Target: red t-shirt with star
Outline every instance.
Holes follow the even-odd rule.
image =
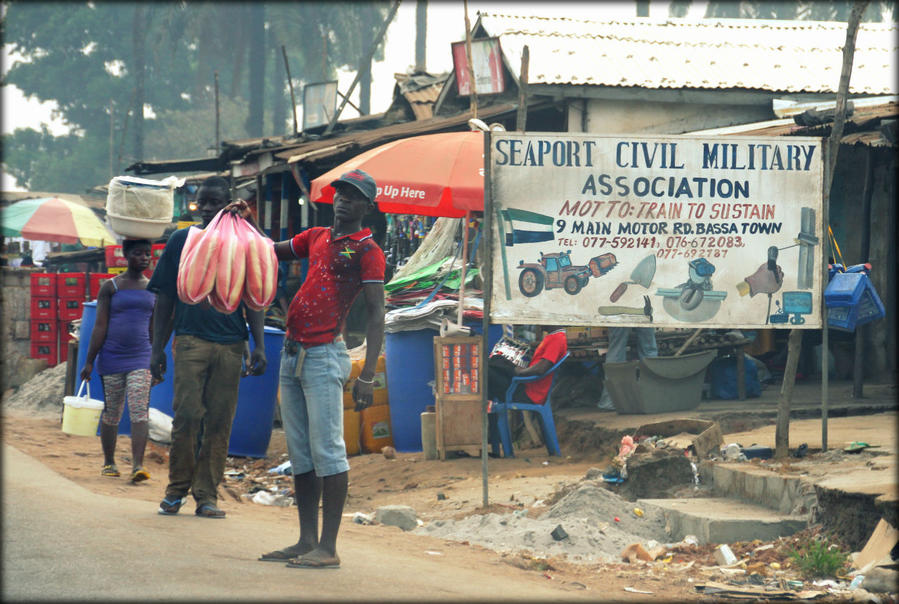
[[[288,336],[306,346],[311,346],[330,343],[342,332],[346,316],[353,302],[366,283],[383,283],[385,274],[385,257],[382,250],[375,242],[368,228],[332,240],[332,232],[330,227],[313,227],[298,234],[291,241],[291,250],[297,258],[309,257],[309,265],[306,278],[288,308],[287,325]]]
[[[532,366],[542,359],[548,360],[554,366],[567,352],[567,336],[564,329],[559,329],[545,336],[538,346],[529,365]],[[541,379],[525,383],[525,392],[529,399],[538,404],[544,404],[552,383],[553,375],[548,375]]]

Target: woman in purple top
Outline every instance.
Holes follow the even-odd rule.
[[[130,478],[134,483],[149,479],[150,475],[142,465],[148,436],[148,412],[151,383],[150,367],[152,322],[155,294],[146,290],[148,279],[141,273],[149,267],[151,255],[151,241],[127,238],[123,243],[123,253],[129,263],[126,271],[103,283],[98,295],[96,316],[85,364],[81,372],[81,380],[90,380],[94,359],[97,358],[97,370],[103,385],[105,404],[101,419],[101,441],[104,457],[103,476],[116,477],[121,476],[115,464],[115,450],[119,423],[127,394],[131,426],[132,452],[132,472]]]

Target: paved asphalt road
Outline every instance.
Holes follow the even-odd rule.
[[[97,495],[64,478],[31,457],[4,443],[2,505],[2,601],[47,600],[265,600],[359,600],[406,601],[503,599],[540,601],[596,598],[596,594],[563,590],[517,575],[507,566],[487,562],[476,570],[445,557],[422,556],[428,542],[404,552],[386,552],[377,538],[365,538],[363,530],[341,539],[342,568],[335,570],[290,569],[280,564],[257,562],[259,553],[285,545],[285,523],[268,518],[233,516],[223,520],[194,518],[192,501],[175,517],[160,516],[143,501]],[[287,541],[297,533],[292,525]]]

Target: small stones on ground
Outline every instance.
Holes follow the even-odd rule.
[[[396,459],[396,451],[394,447],[390,446],[386,446],[381,449],[382,453],[386,459]]]

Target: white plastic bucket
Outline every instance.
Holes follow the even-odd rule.
[[[64,396],[64,406],[62,426],[62,431],[73,435],[86,436],[96,436],[99,420],[104,407],[104,401],[90,398],[89,384],[83,380],[76,396]],[[81,395],[86,385],[87,391],[85,395]]]

